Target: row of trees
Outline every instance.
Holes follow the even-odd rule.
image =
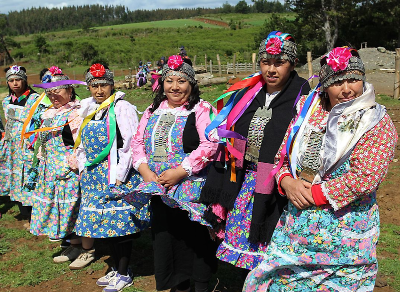
[[[284,5],[277,1],[257,0],[252,0],[255,5],[249,6],[244,0],[240,0],[235,7],[226,2],[221,8],[208,8],[172,9],[140,10],[130,11],[127,7],[120,5],[115,6],[94,4],[95,5],[73,6],[69,6],[61,8],[47,8],[43,7],[24,9],[20,11],[11,11],[8,15],[4,15],[7,21],[7,35],[28,34],[81,28],[86,29],[95,26],[100,26],[161,20],[193,18],[202,15],[220,13],[243,13],[258,12],[262,13],[273,12],[279,13],[285,11]]]

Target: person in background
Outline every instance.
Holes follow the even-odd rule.
[[[220,139],[227,138],[226,145],[220,144],[219,160],[213,163],[201,196],[200,201],[210,205],[204,216],[213,226],[216,234],[222,241],[217,252],[217,258],[242,269],[243,274],[256,267],[262,260],[277,222],[287,203],[287,199],[278,193],[277,185],[273,181],[267,185],[264,184],[274,165],[274,158],[281,144],[288,126],[293,116],[295,100],[299,93],[306,94],[310,89],[306,80],[298,76],[295,67],[297,61],[295,41],[291,34],[273,31],[260,44],[258,56],[260,72],[233,85],[227,92],[232,94],[229,101],[214,120],[213,129],[217,128]]]
[[[315,89],[308,95],[302,97],[298,105],[298,118],[293,120],[276,160],[277,170],[276,179],[281,194],[289,199],[288,209],[282,214],[264,257],[264,261],[249,274],[242,291],[373,291],[378,267],[376,255],[376,247],[379,235],[379,213],[376,198],[376,191],[388,171],[389,163],[393,160],[398,137],[396,129],[384,107],[375,101],[374,87],[365,80],[365,67],[357,51],[347,47],[339,47],[332,50],[321,58],[321,68],[319,72],[320,87]]]

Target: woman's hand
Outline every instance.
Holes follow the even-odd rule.
[[[116,183],[115,184],[116,186],[120,186],[122,183],[120,180],[116,179]]]
[[[182,166],[180,166],[174,169],[169,169],[161,173],[158,179],[158,182],[162,185],[167,188],[169,188],[173,186],[179,182],[179,181],[188,176],[187,172],[184,170]]]
[[[308,182],[299,179],[295,179],[289,176],[285,176],[281,181],[281,186],[285,193],[288,198],[297,209],[304,209],[316,204],[313,199],[311,190],[312,184]]]
[[[145,182],[158,182],[158,177],[154,172],[150,170],[147,163],[141,163],[138,169],[142,177]]]

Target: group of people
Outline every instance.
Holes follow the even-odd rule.
[[[296,74],[297,50],[293,35],[274,30],[260,44],[258,55],[260,71],[233,85],[217,100],[217,109],[201,98],[193,66],[180,55],[169,56],[162,68],[152,103],[144,112],[140,120],[135,106],[124,100],[124,92],[114,91],[114,76],[105,64],[94,64],[85,72],[85,82],[69,79],[60,68],[53,66],[43,71],[42,83],[34,86],[45,89],[41,96],[28,86],[25,68],[16,65],[7,69],[6,76],[10,92],[3,102],[6,120],[4,137],[0,143],[1,193],[18,202],[21,213],[30,218],[29,231],[35,235],[47,235],[51,240],[70,239],[70,246],[52,260],[56,263],[70,262],[70,269],[81,269],[95,260],[95,240],[104,240],[108,245],[115,266],[96,282],[105,291],[119,291],[133,284],[133,274],[129,266],[134,239],[145,229],[151,228],[154,254],[154,268],[157,290],[205,292],[212,276],[217,270],[218,259],[240,268],[244,282],[243,291],[372,291],[377,273],[376,246],[379,234],[379,215],[376,200],[376,190],[386,174],[397,143],[397,132],[384,107],[375,102],[374,87],[366,81],[364,65],[357,51],[347,47],[335,48],[322,57],[318,86],[311,89],[307,81]],[[80,100],[73,88],[78,84],[86,84],[91,96]]]

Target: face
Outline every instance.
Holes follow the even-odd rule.
[[[355,79],[347,79],[340,81],[336,82],[328,87],[324,91],[328,94],[330,103],[330,108],[334,107],[337,104],[345,102],[356,98],[362,95],[363,91],[363,81]]]
[[[267,93],[271,93],[282,90],[289,78],[290,74],[294,69],[294,65],[291,65],[288,60],[280,59],[273,59],[275,58],[266,59],[264,58],[260,60],[260,66],[262,75],[267,85]]]
[[[18,97],[24,93],[26,86],[25,82],[23,79],[17,78],[12,78],[8,80],[8,85],[12,92]]]
[[[69,88],[63,89],[58,89],[52,90],[46,93],[53,105],[56,109],[61,107],[70,101],[71,101],[72,89],[70,86]]]
[[[114,86],[110,84],[100,83],[102,84],[97,84],[89,86],[89,90],[90,90],[92,96],[93,96],[97,103],[101,103],[111,96],[112,91],[114,87]]]
[[[164,81],[164,92],[168,100],[168,104],[170,108],[178,107],[184,104],[188,100],[192,90],[192,85],[184,78],[177,76],[172,75],[167,77]]]

